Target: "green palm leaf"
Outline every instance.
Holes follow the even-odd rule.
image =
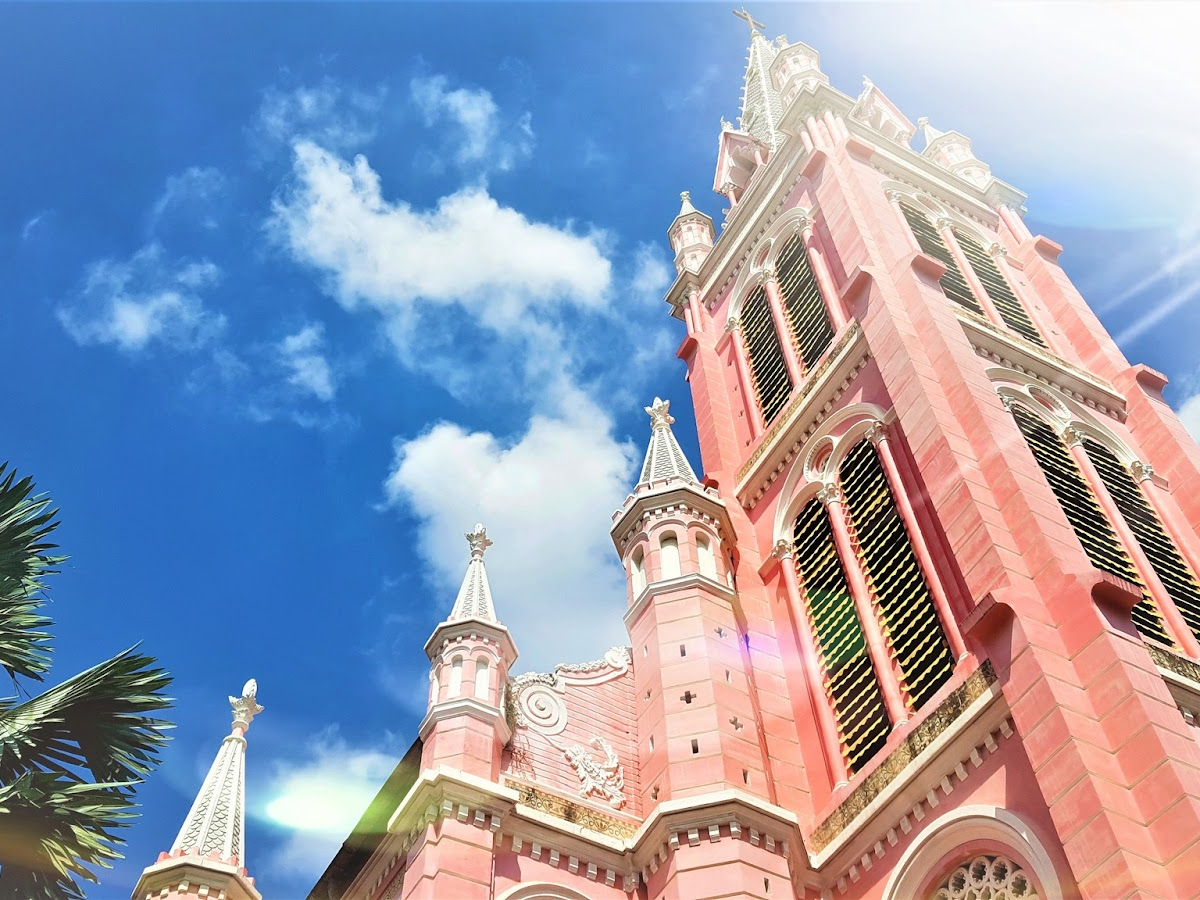
[[[57,546],[47,541],[47,536],[59,525],[54,519],[58,511],[50,508],[49,497],[33,495],[33,482],[29,477],[16,482],[15,472],[4,462],[0,467],[0,664],[14,677],[18,675],[40,680],[50,665],[49,634],[41,630],[52,623],[37,613],[45,599],[42,595],[44,577],[57,571],[56,567],[65,557],[49,555]]]

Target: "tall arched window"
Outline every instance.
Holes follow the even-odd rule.
[[[1096,568],[1130,582],[1142,589],[1143,599],[1133,608],[1132,617],[1135,625],[1142,634],[1167,644],[1175,643],[1166,632],[1159,610],[1128,555],[1063,441],[1044,420],[1020,404],[1011,407],[1014,418],[1058,502],[1090,561]]]
[[[645,557],[643,549],[639,547],[634,550],[631,559],[631,573],[634,598],[640,595],[646,586]]]
[[[463,677],[463,657],[457,656],[452,660],[451,667],[448,694],[450,698],[458,697],[461,692]]]
[[[744,301],[740,314],[742,330],[748,355],[754,388],[758,398],[764,421],[769,425],[783,408],[791,392],[793,385],[774,323],[766,291],[760,286],[751,291]]]
[[[664,580],[679,577],[681,573],[680,557],[678,540],[674,534],[667,534],[660,540],[660,578]]]
[[[828,511],[819,499],[808,502],[794,523],[794,555],[809,620],[824,672],[827,697],[833,707],[848,768],[855,772],[882,747],[892,726],[879,681],[881,671],[896,684],[907,709],[920,709],[951,676],[955,662],[928,586],[874,446],[865,439],[852,448],[840,465],[840,481],[854,558],[841,556]],[[882,633],[884,659],[872,659],[870,642],[865,638],[867,627]],[[865,580],[869,594],[857,604],[851,587]],[[880,621],[865,622],[859,619],[858,607],[869,606]],[[859,567],[863,580],[847,578],[848,566]]]
[[[779,286],[792,335],[793,342],[806,369],[811,371],[834,339],[834,332],[815,275],[811,268],[803,242],[798,234],[789,239],[780,252],[776,265]]]
[[[708,537],[700,534],[696,539],[699,573],[704,576],[717,581],[717,572],[713,550]]]
[[[834,711],[845,760],[850,771],[856,771],[884,745],[892,724],[888,716],[851,593],[837,550],[826,510],[820,500],[812,499],[803,509],[794,524],[794,557],[824,676],[823,681],[827,698]]]
[[[476,661],[475,670],[475,680],[474,691],[476,699],[487,700],[490,694],[490,668],[487,658],[480,658]]]
[[[1045,347],[1046,343],[1004,276],[981,244],[962,230],[954,229],[953,235],[968,264],[980,283],[1002,321],[998,323],[1035,344]],[[900,207],[922,251],[945,265],[947,270],[939,282],[947,297],[977,314],[985,315],[979,299],[973,293],[949,246],[926,214],[911,204],[900,201]]]

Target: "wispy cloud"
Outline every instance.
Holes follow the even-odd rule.
[[[211,344],[226,326],[225,316],[208,309],[201,294],[220,280],[221,270],[209,260],[174,259],[167,256],[160,245],[153,243],[143,247],[128,260],[104,259],[89,265],[79,290],[57,310],[59,321],[76,342],[83,345],[108,344],[133,355],[155,344],[181,350],[193,350]]]
[[[266,90],[254,121],[248,130],[252,143],[261,155],[273,156],[282,148],[289,148],[296,140],[307,140],[334,151],[347,151],[359,148],[370,142],[375,136],[379,117],[387,92],[383,85],[368,91],[348,88],[332,78],[327,78],[315,85],[302,85],[287,90],[272,86]]]
[[[285,337],[278,345],[278,352],[282,363],[289,372],[287,383],[320,401],[328,402],[334,399],[336,391],[336,382],[333,369],[324,352],[324,325],[309,323],[296,332]]]
[[[499,109],[490,92],[484,89],[462,87],[450,90],[446,76],[435,75],[412,79],[410,86],[411,96],[423,115],[427,127],[449,122],[458,129],[456,158],[459,163],[477,165],[484,169],[503,171],[510,169],[521,159],[528,157],[532,152],[534,140],[530,113],[525,113],[512,123],[502,122]]]
[[[149,218],[151,232],[161,225],[166,218],[177,215],[188,219],[206,229],[215,229],[219,223],[215,207],[227,189],[226,177],[217,168],[193,166],[181,173],[167,178],[163,191],[152,206]]]
[[[24,223],[20,231],[20,236],[22,241],[28,241],[53,213],[52,209],[47,209],[38,212]]]

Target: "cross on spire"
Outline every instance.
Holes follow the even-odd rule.
[[[751,14],[743,8],[739,11],[733,11],[734,15],[746,21],[749,25],[753,34],[756,29],[761,29],[766,28],[764,24],[755,20]]]

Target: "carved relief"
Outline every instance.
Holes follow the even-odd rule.
[[[623,793],[624,781],[623,770],[613,747],[603,738],[594,736],[590,742],[605,754],[604,760],[598,763],[584,747],[574,745],[566,749],[565,754],[581,780],[580,797],[586,799],[591,795],[595,795],[609,802],[612,807],[618,809],[625,805],[626,799]]]

